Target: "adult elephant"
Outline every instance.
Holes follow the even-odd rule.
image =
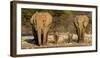
[[[47,37],[50,26],[50,25],[52,22],[52,15],[50,13],[46,12],[37,12],[33,14],[31,20],[31,24],[34,24],[35,30],[37,31],[38,39],[38,43],[39,45],[43,45],[47,43]]]
[[[84,38],[86,30],[86,28],[89,22],[89,17],[86,15],[77,15],[75,18],[74,24],[75,23],[76,30],[78,37],[78,41],[79,43],[83,43],[84,42]]]

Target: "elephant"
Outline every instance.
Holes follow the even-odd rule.
[[[38,37],[38,44],[41,45],[45,45],[47,42],[47,38],[48,32],[50,28],[52,21],[52,15],[50,13],[46,12],[37,12],[33,14],[30,20],[31,24],[34,24],[34,26],[37,32],[37,37],[38,35],[37,39]]]
[[[74,24],[76,28],[76,32],[78,37],[78,41],[76,42],[80,43],[84,43],[84,37],[86,32],[86,28],[89,23],[89,17],[86,15],[78,15],[75,17]]]

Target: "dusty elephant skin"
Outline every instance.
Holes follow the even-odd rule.
[[[34,23],[34,26],[37,32],[38,39],[38,43],[39,45],[43,45],[47,43],[47,34],[50,27],[50,25],[52,22],[52,18],[51,14],[50,14],[47,12],[36,12],[36,13],[32,15],[31,22],[33,25]]]
[[[74,25],[75,23],[76,30],[78,37],[78,41],[76,42],[80,43],[84,43],[84,39],[86,28],[89,22],[89,20],[88,16],[84,15],[77,15],[75,18]]]

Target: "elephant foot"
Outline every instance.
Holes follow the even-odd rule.
[[[84,43],[84,40],[80,40],[79,43]]]
[[[47,45],[47,43],[43,43],[43,45]]]
[[[41,46],[41,44],[38,44],[38,46]]]
[[[43,44],[39,43],[38,42],[38,46],[41,46]]]

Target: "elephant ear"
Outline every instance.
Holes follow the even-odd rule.
[[[36,24],[36,19],[35,19],[38,12],[37,12],[33,14],[30,20],[30,24],[36,28],[37,31]]]
[[[83,26],[86,27],[88,24],[88,22],[84,22]]]
[[[30,20],[30,23],[33,24],[34,22],[34,14],[33,14]]]
[[[79,26],[78,23],[77,18],[78,20],[78,16],[76,16],[74,20],[74,24],[77,28]]]
[[[84,19],[85,19],[85,20],[83,24],[83,27],[86,28],[89,22],[89,19],[86,15]]]
[[[30,24],[34,25],[33,24],[33,17],[31,17],[30,22]]]
[[[37,11],[33,16],[33,23],[36,24],[37,23],[36,20],[37,20],[36,17],[38,13]]]

